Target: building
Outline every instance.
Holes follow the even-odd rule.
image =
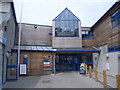
[[[14,7],[12,0],[4,0],[0,2],[0,88],[7,80],[8,82],[11,78],[10,76],[11,74],[15,74],[16,73],[11,73],[11,71],[15,69],[12,68],[12,66],[14,67],[16,62],[13,61],[17,58],[12,57],[14,56],[12,50],[13,46],[14,48],[15,43],[15,39],[16,35],[15,35],[17,28],[17,23],[15,14]]]
[[[118,1],[101,17],[91,28],[91,29],[93,33],[94,40],[96,43],[95,42],[94,46],[99,48],[101,51],[98,56],[98,58],[97,58],[96,59],[95,63],[99,70],[99,72],[102,72],[103,70],[107,70],[107,75],[115,77],[116,75],[120,74],[120,57],[119,59],[120,51],[120,1]],[[97,56],[96,54],[96,58],[97,57]]]
[[[90,64],[94,70],[94,66],[99,68],[99,72],[102,72],[103,70],[107,70],[108,74],[115,77],[115,75],[119,74],[119,70],[118,67],[120,66],[118,62],[119,62],[118,57],[120,44],[119,41],[120,34],[119,36],[119,27],[120,23],[119,19],[120,17],[119,12],[120,2],[116,2],[96,23],[90,28],[91,27],[81,27],[81,21],[67,8],[64,9],[58,16],[53,19],[53,25],[51,26],[47,26],[23,23],[22,25],[21,42],[21,55],[20,64],[23,64],[25,59],[27,59],[27,74],[30,75],[36,75],[49,74],[61,71],[79,71],[79,67],[81,63],[85,63],[89,66]],[[16,45],[13,49],[13,50],[17,50],[17,46]],[[112,60],[113,55],[116,60],[114,61]],[[109,58],[107,58],[108,56],[108,52],[109,54]],[[27,58],[23,57],[27,56]]]
[[[19,61],[20,65],[16,65],[18,64],[18,60],[16,59],[17,55],[18,45],[17,46],[18,40],[18,32],[16,32],[16,35],[15,44],[12,44],[12,52],[11,48],[6,50],[6,55],[8,51],[13,53],[9,53],[7,59],[12,62],[7,63],[7,80],[17,80],[19,71],[18,72],[18,67],[22,64],[26,64],[27,66],[27,75],[36,75],[51,74],[55,74],[56,72],[63,71],[79,71],[80,65],[82,63],[84,63],[88,65],[88,66],[92,66],[92,70],[93,69],[98,66],[98,70],[101,74],[103,70],[107,70],[107,74],[110,76],[115,77],[115,75],[120,74],[120,62],[119,58],[120,50],[120,44],[119,40],[120,36],[120,2],[118,1],[91,27],[83,27],[82,28],[80,19],[75,16],[68,8],[65,8],[52,22],[52,26],[22,23],[21,41],[20,52],[20,61]],[[15,28],[11,30],[15,31]],[[7,43],[9,42],[8,40]]]
[[[23,64],[26,58],[23,57],[27,55],[28,59],[27,57],[27,73],[29,75],[36,75],[49,74],[54,73],[60,71],[79,71],[79,68],[81,63],[85,63],[92,66],[93,68],[93,53],[98,53],[101,51],[99,50],[98,50],[93,46],[94,44],[92,31],[91,31],[90,27],[81,27],[81,21],[67,8],[65,8],[53,21],[53,26],[46,26],[30,24],[22,23],[21,43],[21,55],[20,64]],[[13,48],[13,50],[17,50],[17,46]],[[46,64],[48,63],[49,65]]]

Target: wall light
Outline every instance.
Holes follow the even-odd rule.
[[[94,58],[95,56],[95,60],[97,60],[98,55],[95,54]]]
[[[8,58],[9,58],[10,55],[8,51],[6,54],[7,59]]]
[[[23,56],[25,60],[26,59],[28,58],[28,55],[25,55]]]
[[[109,58],[109,54],[107,52],[106,56],[107,60]]]

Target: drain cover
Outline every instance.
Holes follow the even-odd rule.
[[[44,83],[50,83],[50,80],[44,80],[46,81],[41,81]]]

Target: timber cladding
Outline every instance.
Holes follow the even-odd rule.
[[[43,62],[44,64],[44,60],[46,60],[46,59],[50,61],[51,67],[52,65],[52,53],[50,52],[39,52],[25,51],[21,51],[20,62],[20,64],[23,64],[24,57],[23,59],[24,55],[28,55],[27,61],[28,59],[27,71],[28,75],[40,75],[47,74],[51,74],[51,69],[50,71],[46,71],[42,70],[44,69]],[[52,67],[51,68],[52,70]]]
[[[112,47],[120,45],[120,40],[119,42],[120,38],[119,40],[120,36],[120,25],[116,26],[117,27],[112,28],[111,16],[119,7],[120,9],[120,2],[118,3],[116,4],[118,5],[116,5],[108,12],[94,25],[91,29],[93,32],[93,34],[95,42],[95,46],[99,46],[105,44],[109,45],[108,46],[108,47]]]
[[[101,23],[102,24],[100,24],[93,29],[92,28],[95,42],[95,46],[99,46],[103,44],[107,44],[109,48],[110,47],[118,46],[119,44],[118,45],[119,40],[118,40],[120,37],[120,26],[118,26],[114,28],[112,28],[110,16],[109,16],[105,18],[104,19]]]

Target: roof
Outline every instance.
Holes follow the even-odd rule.
[[[106,13],[94,24],[91,28],[93,29],[96,25],[100,23],[100,21],[102,21],[111,11],[111,9],[112,11],[115,7],[120,6],[120,0],[118,0]]]
[[[55,21],[65,21],[66,20],[67,21],[69,20],[74,21],[72,20],[76,21],[80,21],[80,19],[75,16],[68,8],[66,8],[54,19],[52,20]]]
[[[24,45],[20,46],[20,50],[23,51],[56,51],[56,49],[52,49],[52,47],[48,46],[22,46]],[[11,50],[18,50],[18,46],[13,46],[15,47]]]
[[[91,48],[87,47],[89,48],[76,48],[70,49],[72,48],[67,49],[69,48],[65,49],[57,49],[58,52],[100,52],[100,50],[93,48]]]
[[[24,45],[20,46],[20,50],[23,51],[38,51],[51,52],[99,52],[101,51],[93,48],[83,48],[69,49],[54,49],[50,46],[22,46]],[[13,46],[15,47],[11,50],[18,50],[18,46]]]
[[[43,25],[30,23],[23,23],[21,24],[30,25],[34,25],[47,27],[51,27],[53,26],[47,25]],[[20,24],[19,22],[18,24]]]

